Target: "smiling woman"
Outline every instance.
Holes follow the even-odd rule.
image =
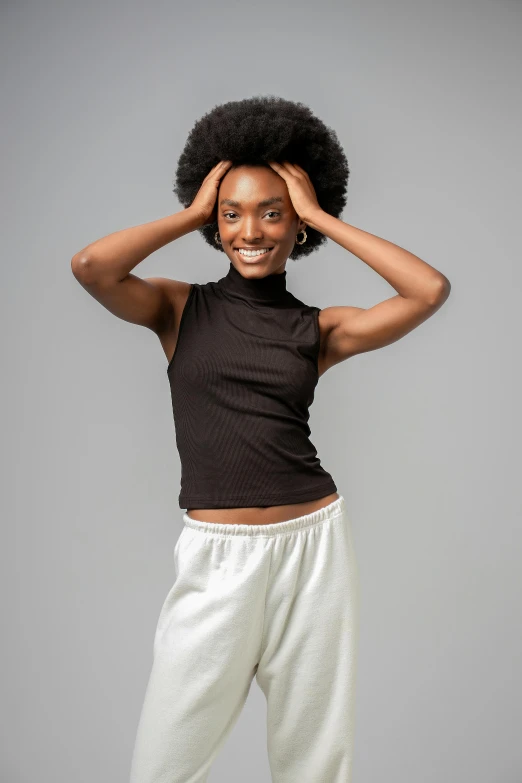
[[[318,317],[321,309],[297,299],[287,287],[286,262],[307,256],[326,242],[326,236],[308,223],[320,208],[338,216],[344,207],[349,166],[335,134],[303,104],[262,96],[217,106],[196,123],[180,156],[174,190],[206,242],[228,258],[228,270],[216,281],[190,284],[176,305],[175,340],[168,367],[177,442],[182,467],[179,505],[187,509],[175,552],[176,580],[161,610],[155,638],[153,667],[136,739],[130,783],[153,783],[159,770],[172,783],[203,779],[237,719],[255,674],[268,703],[268,753],[273,780],[350,783],[353,750],[354,688],[358,635],[358,576],[350,519],[331,473],[324,468],[310,439],[309,414],[319,376],[322,338]],[[166,346],[168,328],[158,334]]]
[[[285,264],[294,251],[305,246],[307,222],[296,212],[295,202],[305,217],[319,207],[314,187],[309,180],[291,197],[286,181],[274,168],[276,162],[257,159],[251,162],[220,161],[205,179],[188,208],[198,211],[202,226],[217,225],[213,240],[229,259],[229,273],[214,284],[194,284],[183,310],[183,329],[179,328],[174,356],[168,367],[177,442],[182,465],[180,506],[187,508],[187,518],[216,523],[266,525],[312,512],[340,498],[334,480],[322,466],[309,434],[308,418],[317,382],[321,337],[318,325],[318,308],[306,304],[287,291]],[[197,356],[197,379],[192,373]],[[218,129],[224,114],[216,115]],[[206,123],[206,136],[211,135]]]
[[[282,271],[297,242],[297,235],[305,230],[307,224],[297,215],[284,180],[268,165],[243,165],[231,166],[221,181],[219,190],[218,227],[214,237],[231,261],[239,265],[240,270],[244,267],[255,268],[257,276]],[[265,193],[273,194],[266,198],[259,198]],[[232,203],[234,210],[229,209]]]
[[[119,317],[154,330],[165,352],[181,471],[180,507],[186,509],[174,554],[176,578],[162,606],[155,635],[153,664],[136,736],[130,783],[205,781],[211,765],[240,714],[254,675],[267,700],[267,740],[273,781],[351,783],[359,625],[359,582],[350,515],[331,473],[322,464],[310,436],[309,413],[318,381],[328,368],[360,352],[381,348],[412,330],[439,308],[450,291],[446,278],[412,253],[341,221],[339,216],[346,202],[348,165],[335,133],[302,104],[275,97],[255,97],[215,107],[195,124],[179,159],[174,191],[185,208],[172,216],[102,237],[72,258],[73,273],[88,292]],[[329,238],[365,262],[396,288],[397,295],[366,309],[346,305],[321,309],[297,299],[288,288],[286,265],[318,250]],[[153,251],[195,229],[229,262],[219,279],[202,283],[139,277],[130,272]]]
[[[207,173],[221,161],[229,161],[232,166],[268,167],[271,161],[282,162],[286,160],[297,163],[307,172],[313,184],[319,205],[331,215],[340,216],[345,205],[349,170],[347,159],[335,131],[327,126],[303,103],[290,101],[276,96],[257,96],[252,98],[221,104],[200,118],[192,128],[179,160],[175,176],[174,191],[181,204],[187,207],[192,204]],[[326,242],[326,237],[319,231],[308,229],[306,241],[291,248],[288,258],[295,261],[308,255]],[[218,213],[216,208],[208,217],[208,222],[199,229],[205,240],[216,249],[222,249],[216,237]],[[284,194],[267,194],[262,204],[255,205],[261,209],[279,205]],[[217,205],[220,209],[225,205],[239,210],[245,206],[240,197],[231,199],[226,203]],[[220,201],[226,197],[220,193]]]

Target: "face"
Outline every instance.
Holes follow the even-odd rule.
[[[287,259],[293,249],[297,234],[307,226],[298,216],[292,204],[284,179],[268,166],[244,166],[229,169],[221,180],[217,198],[218,229],[223,249],[234,266],[245,277],[263,277],[270,274],[284,272]],[[252,257],[239,252],[239,248],[270,249],[267,253]]]

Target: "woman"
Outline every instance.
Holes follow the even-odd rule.
[[[309,411],[319,377],[334,365],[354,355],[391,344],[425,321],[447,298],[451,286],[445,276],[408,251],[341,221],[349,170],[337,137],[304,105],[273,97],[259,97],[217,106],[195,124],[178,163],[175,192],[185,208],[172,216],[109,235],[80,251],[72,260],[73,272],[85,289],[119,318],[153,329],[165,350],[181,469],[180,507],[187,509],[174,551],[176,577],[161,609],[154,641],[154,659],[138,728],[131,770],[131,783],[202,783],[240,713],[254,676],[267,698],[268,761],[274,783],[349,783],[352,770],[359,613],[359,582],[350,521],[345,502],[329,472],[324,469],[310,440]],[[395,288],[398,294],[368,309],[349,306],[321,308],[307,305],[288,291],[285,265],[318,249],[329,237],[369,265]],[[228,259],[228,271],[216,281],[203,284],[131,275],[131,271],[152,252],[195,229]]]

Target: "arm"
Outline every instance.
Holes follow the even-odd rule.
[[[191,285],[184,282],[161,278],[142,279],[130,273],[147,256],[175,239],[215,220],[215,202],[221,179],[231,165],[231,161],[220,161],[206,175],[191,205],[177,213],[152,222],[116,232],[94,242],[75,254],[71,261],[71,266],[74,276],[89,293],[111,312],[124,320],[148,327],[162,337],[168,331],[173,321],[178,301],[186,302],[187,288]]]
[[[361,230],[319,209],[306,223],[320,231],[366,263],[392,285],[398,294],[368,309],[344,306],[326,308],[320,312],[321,332],[326,336],[323,354],[328,355],[327,366],[331,366],[356,354],[380,348],[396,341],[418,326],[438,310],[449,296],[451,285],[444,275],[410,252],[388,241]]]
[[[98,301],[112,313],[124,320],[147,327],[159,334],[171,323],[173,305],[177,291],[176,285],[187,286],[165,278],[153,278],[143,279],[131,274],[131,270],[149,255],[166,244],[201,226],[201,217],[197,211],[190,207],[179,212],[149,223],[115,232],[92,243],[74,255],[71,261],[71,269],[78,282]]]
[[[309,175],[301,166],[286,161],[282,163],[271,161],[270,165],[286,182],[295,211],[305,224],[319,231],[358,257],[389,282],[398,294],[368,309],[344,306],[326,308],[319,313],[319,323],[322,340],[320,361],[323,370],[355,354],[376,349],[396,341],[419,325],[439,309],[449,296],[450,284],[446,277],[421,259],[393,243],[356,228],[329,214],[320,207]]]

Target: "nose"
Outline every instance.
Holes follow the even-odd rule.
[[[261,236],[262,238],[263,233],[254,216],[245,217],[243,225],[243,240],[246,244],[255,243],[257,237],[258,240]]]

